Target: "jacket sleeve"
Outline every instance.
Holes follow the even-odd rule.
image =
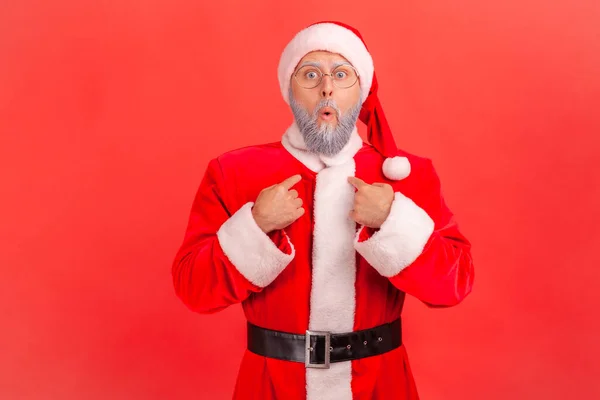
[[[361,226],[356,235],[354,244],[357,251],[382,275],[389,278],[390,282],[400,290],[412,295],[431,307],[446,307],[458,304],[471,292],[474,275],[474,268],[470,250],[471,244],[459,231],[457,222],[444,200],[441,192],[440,181],[431,161],[427,159],[420,179],[424,185],[419,191],[422,195],[418,205],[400,192],[396,192],[389,215],[379,229],[373,229]]]
[[[201,313],[213,313],[221,310],[232,304],[241,302],[253,293],[258,292],[271,283],[295,256],[295,250],[285,231],[279,230],[266,234],[258,227],[251,213],[253,202],[248,202],[231,214],[225,198],[223,174],[218,159],[213,159],[209,164],[193,202],[184,239],[172,265],[172,277],[176,294],[192,310]]]

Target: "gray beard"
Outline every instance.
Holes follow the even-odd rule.
[[[339,153],[349,141],[359,116],[362,105],[360,100],[351,108],[346,113],[342,115],[335,101],[331,99],[323,99],[316,107],[312,116],[294,99],[294,97],[290,86],[289,96],[291,108],[296,122],[303,137],[308,150],[315,153],[331,157]],[[328,123],[323,123],[319,126],[318,119],[319,110],[327,106],[336,110],[338,117],[338,123],[335,125]]]

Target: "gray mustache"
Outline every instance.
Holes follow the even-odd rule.
[[[342,116],[339,108],[335,100],[331,99],[322,99],[317,105],[313,113],[313,118],[317,118],[320,111],[322,109],[325,107],[330,107],[335,110],[338,116]]]
[[[290,101],[290,107],[308,150],[314,153],[330,156],[337,154],[348,143],[358,118],[362,103],[359,101],[343,115],[337,103],[332,99],[321,99],[311,114],[308,110],[297,102],[290,87],[289,95]],[[318,113],[324,107],[331,107],[338,115],[338,123],[334,126],[328,124],[318,125]]]

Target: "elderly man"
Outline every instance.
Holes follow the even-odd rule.
[[[431,160],[397,149],[379,101],[372,59],[358,31],[339,22],[323,22],[309,26],[294,37],[281,56],[278,72],[282,95],[291,108],[295,120],[278,142],[232,150],[210,161],[195,198],[183,243],[175,258],[172,273],[176,293],[189,308],[199,313],[213,313],[240,302],[248,322],[248,348],[244,355],[234,392],[234,399],[323,399],[419,399],[401,335],[401,314],[406,293],[435,308],[457,305],[470,293],[473,281],[473,265],[468,241],[459,231],[457,223],[442,197],[440,183]],[[359,118],[366,124],[369,144],[362,142],[355,125]]]

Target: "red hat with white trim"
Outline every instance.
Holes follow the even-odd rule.
[[[400,180],[406,178],[410,173],[410,163],[406,157],[397,156],[398,150],[377,95],[378,86],[372,58],[360,33],[354,28],[340,22],[327,21],[314,24],[302,30],[288,43],[281,56],[278,69],[278,76],[281,92],[285,101],[289,104],[289,89],[293,72],[301,59],[311,51],[327,51],[339,54],[346,58],[358,72],[360,88],[363,94],[362,103],[359,119],[367,125],[367,134],[368,140],[385,158],[382,168],[385,177],[391,180]]]

